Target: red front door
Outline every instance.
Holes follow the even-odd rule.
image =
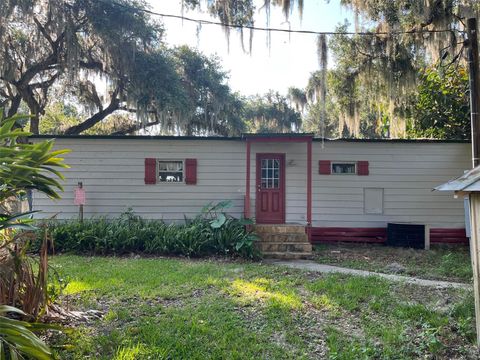
[[[257,154],[256,159],[256,219],[257,223],[285,223],[285,154]]]

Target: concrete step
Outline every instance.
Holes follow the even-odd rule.
[[[279,259],[310,259],[314,256],[309,252],[264,252],[263,255],[264,258]]]
[[[257,234],[266,233],[305,233],[305,226],[301,225],[280,224],[278,225],[259,224],[255,225],[254,230]]]
[[[262,233],[257,235],[261,238],[260,242],[277,242],[300,243],[308,243],[308,238],[306,234],[304,232],[303,234],[299,233],[278,233],[274,234],[268,233]]]
[[[299,243],[295,243],[273,242],[258,242],[256,245],[259,250],[263,253],[276,252],[299,252],[312,253],[312,246],[309,242]]]

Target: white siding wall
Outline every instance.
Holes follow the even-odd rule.
[[[34,208],[43,210],[41,216],[47,218],[59,212],[58,218],[75,218],[78,214],[78,207],[73,204],[73,192],[78,181],[83,181],[87,196],[85,216],[117,216],[131,206],[136,213],[146,218],[162,218],[166,220],[183,220],[183,215],[194,217],[207,202],[229,199],[234,201],[233,215],[240,216],[243,211],[243,199],[245,191],[245,143],[240,141],[204,140],[80,139],[61,139],[56,140],[56,148],[69,148],[73,151],[66,156],[66,162],[72,167],[64,172],[67,178],[63,198],[58,201],[52,201],[39,194],[34,195]],[[387,222],[412,222],[427,223],[434,227],[464,227],[463,200],[453,198],[452,194],[432,192],[433,187],[457,176],[470,167],[470,148],[468,144],[443,143],[378,143],[334,141],[326,142],[323,149],[320,142],[313,142],[313,226],[370,227],[385,227]],[[255,215],[256,173],[256,153],[286,153],[286,222],[306,223],[306,143],[287,143],[281,144],[253,143],[251,150],[251,214]],[[171,159],[197,158],[198,162],[197,171],[197,185],[173,184],[162,183],[151,185],[144,185],[144,159],[149,157]],[[368,160],[370,169],[370,176],[318,175],[318,160],[345,161]],[[384,213],[377,215],[364,215],[363,192],[367,188],[384,188]]]
[[[426,223],[434,227],[464,227],[463,199],[454,199],[451,193],[432,192],[432,188],[462,174],[464,170],[471,168],[470,155],[470,145],[457,143],[425,143],[339,142],[326,142],[323,150],[319,142],[315,142],[313,148],[314,173],[313,178],[313,226],[326,227],[385,227],[388,222],[411,222]],[[347,161],[369,160],[370,176],[345,175],[318,175],[318,160]],[[370,215],[364,214],[363,192],[366,187],[384,189],[384,212],[380,215]]]
[[[117,216],[130,207],[138,214],[146,218],[162,218],[166,220],[183,220],[185,215],[193,218],[207,202],[229,199],[234,200],[234,206],[229,212],[238,217],[243,211],[243,201],[245,182],[245,143],[230,141],[161,140],[113,139],[56,139],[56,148],[67,148],[73,151],[66,156],[66,162],[72,167],[64,171],[66,178],[65,191],[61,200],[53,201],[39,194],[34,194],[34,208],[43,210],[41,217],[49,217],[57,213],[60,219],[78,217],[78,207],[73,204],[74,189],[79,181],[83,182],[87,198],[84,210],[86,217],[106,215],[111,217]],[[198,162],[197,169],[197,185],[191,185],[170,183],[144,184],[144,158],[156,158],[175,159],[196,158]]]

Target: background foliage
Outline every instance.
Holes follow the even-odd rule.
[[[471,131],[469,99],[469,83],[468,72],[463,66],[456,68],[450,67],[444,71],[431,67],[426,69],[420,77],[419,85],[417,94],[411,98],[410,115],[407,124],[407,135],[412,138],[421,137],[444,139],[469,139]]]
[[[20,112],[31,113],[30,128],[32,132],[76,134],[80,133],[127,134],[146,128],[157,134],[218,135],[237,135],[246,131],[287,132],[308,131],[327,137],[388,138],[403,137],[469,138],[464,123],[467,97],[459,93],[461,87],[454,85],[443,88],[444,101],[452,100],[451,104],[441,104],[449,114],[440,121],[435,118],[440,114],[436,89],[425,83],[434,81],[432,73],[438,70],[438,77],[448,83],[461,82],[465,74],[460,68],[465,65],[464,38],[464,23],[466,17],[478,14],[479,4],[474,0],[414,0],[402,1],[374,0],[342,0],[340,4],[356,15],[354,28],[360,32],[371,32],[369,36],[346,33],[352,30],[350,24],[339,24],[335,35],[318,37],[319,71],[314,71],[305,88],[284,96],[273,91],[246,99],[233,92],[228,85],[228,75],[222,69],[219,60],[186,47],[168,48],[163,41],[164,29],[159,19],[140,9],[149,7],[145,2],[130,0],[73,0],[65,7],[63,1],[24,0],[9,0],[0,4],[0,63],[0,106],[6,106],[10,115]],[[281,8],[287,21],[290,16],[302,16],[304,1],[200,0],[182,0],[185,9],[201,9],[220,19],[227,38],[233,30],[229,26],[253,26],[256,12],[264,12],[268,26],[272,6]],[[243,28],[238,28],[245,52],[251,52],[251,40],[245,45]],[[334,65],[327,68],[327,49]],[[271,36],[267,33],[267,46]]]

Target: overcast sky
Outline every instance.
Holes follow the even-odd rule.
[[[203,25],[197,38],[197,24],[178,19],[162,18],[166,29],[166,42],[171,45],[181,45],[185,44],[197,48],[206,54],[211,55],[215,54],[221,59],[224,69],[228,71],[230,76],[229,84],[234,90],[246,95],[264,93],[270,89],[285,93],[290,86],[305,87],[310,73],[318,69],[318,63],[316,53],[316,35],[272,33],[270,51],[266,45],[266,33],[261,31],[255,31],[253,41],[253,48],[252,55],[245,54],[242,50],[237,32],[232,30],[230,41],[230,51],[224,34],[221,27],[216,25]],[[347,18],[352,24],[352,12],[340,7],[339,0],[305,0],[303,18],[301,22],[296,9],[289,19],[291,29],[299,29],[319,31],[333,31],[338,24],[343,23]],[[181,15],[181,0],[149,0],[153,10],[160,13]],[[288,29],[289,25],[285,20],[281,10],[272,7],[270,27]],[[264,10],[255,14],[255,26],[266,27],[266,18]],[[207,14],[197,11],[187,11],[184,15],[198,19],[211,19]],[[245,43],[248,50],[248,31],[245,35]],[[258,5],[264,0],[257,0]]]

